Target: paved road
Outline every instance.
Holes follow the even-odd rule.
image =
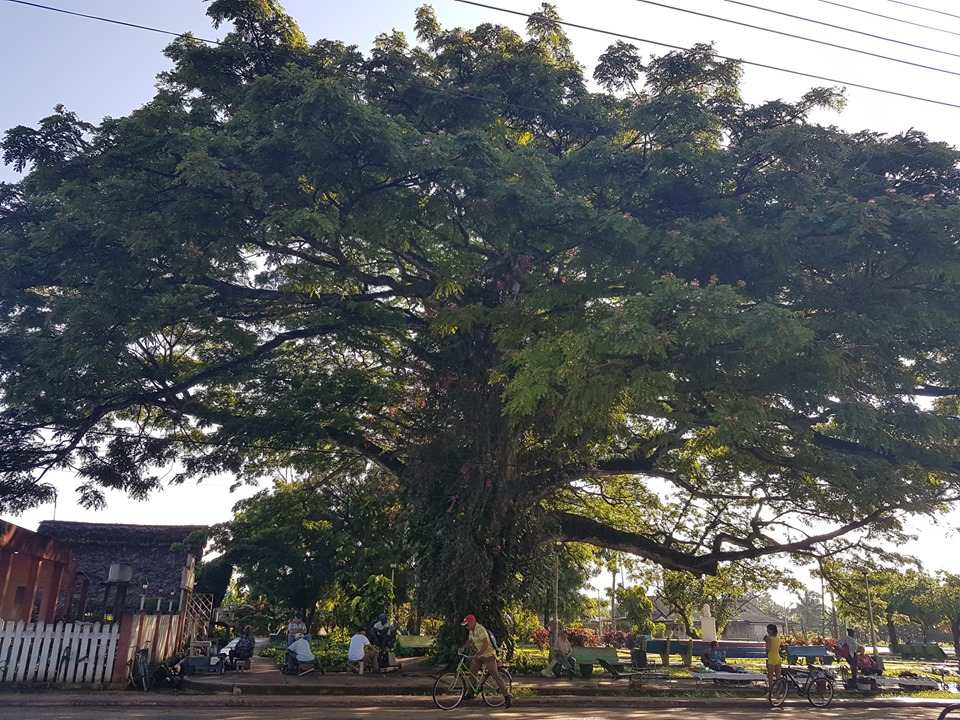
[[[525,708],[516,706],[510,710],[491,711],[481,707],[472,707],[444,713],[425,704],[423,708],[390,709],[381,707],[321,708],[270,707],[225,709],[222,713],[211,709],[171,708],[70,708],[58,707],[4,708],[0,704],[0,719],[5,720],[120,720],[195,720],[199,717],[220,720],[399,720],[427,718],[460,720],[753,720],[936,720],[940,710],[919,708],[878,708],[872,709],[834,708],[819,710],[800,705],[779,710],[722,708],[656,708],[645,710],[622,708],[597,709]]]

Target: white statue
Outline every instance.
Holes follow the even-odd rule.
[[[700,623],[701,635],[703,640],[709,642],[717,640],[716,620],[711,615],[709,604],[704,604],[701,609],[700,618]]]

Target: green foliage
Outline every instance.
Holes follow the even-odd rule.
[[[508,608],[508,615],[511,621],[511,627],[514,640],[519,643],[531,642],[536,631],[542,627],[541,618],[534,612],[521,607]]]
[[[229,558],[222,555],[216,558],[201,563],[196,571],[195,592],[213,595],[214,607],[220,607],[226,598],[233,573],[233,565]]]
[[[370,575],[360,589],[360,594],[351,599],[350,603],[353,626],[366,628],[374,621],[379,614],[387,612],[389,607],[394,600],[394,591],[393,586],[389,578],[381,575]]]
[[[781,579],[781,573],[771,566],[757,563],[737,563],[722,566],[714,576],[698,577],[683,571],[663,571],[659,598],[678,617],[688,635],[695,638],[700,637],[700,630],[694,624],[694,614],[700,610],[704,604],[708,604],[715,622],[718,634],[722,633],[727,624],[742,608],[745,604],[759,593],[777,585]]]
[[[632,632],[636,634],[652,634],[654,624],[652,618],[654,608],[651,600],[648,596],[646,588],[641,586],[625,587],[617,588],[616,603],[621,614],[625,616]]]
[[[224,554],[224,558],[235,565],[241,574],[240,581],[252,595],[263,595],[302,615],[309,626],[312,621],[318,599],[333,587],[339,541],[332,523],[324,518],[325,506],[320,498],[295,485],[277,484],[272,491],[263,491],[237,503],[233,520],[216,528],[214,543]]]
[[[293,491],[240,507],[238,568],[247,583],[291,606],[311,609],[338,573],[346,598],[398,556],[394,538],[417,559],[421,608],[451,621],[473,610],[502,637],[507,608],[520,603],[548,612],[549,557],[557,540],[615,547],[675,570],[699,574],[777,553],[842,549],[844,538],[899,541],[909,513],[939,514],[960,490],[960,428],[951,409],[960,387],[960,267],[954,229],[960,220],[960,153],[913,130],[894,135],[850,133],[809,121],[812,113],[841,105],[841,93],[820,87],[795,100],[748,105],[739,94],[740,67],[701,45],[641,62],[637,50],[619,42],[603,55],[595,77],[607,91],[591,93],[552,6],[532,15],[525,38],[505,26],[445,29],[428,8],[417,13],[418,46],[396,32],[380,35],[367,55],[334,40],[309,41],[274,0],[216,0],[207,8],[212,22],[232,28],[218,47],[179,37],[165,51],[172,64],[151,100],[130,115],[91,125],[62,108],[34,128],[12,128],[3,139],[4,161],[29,172],[20,183],[0,186],[0,512],[49,499],[48,470],[71,468],[84,505],[101,507],[109,489],[147,498],[173,466],[175,483],[227,473],[250,482],[287,471],[316,483],[340,509],[376,495],[354,493],[354,481],[374,466],[393,481],[389,513],[353,513],[382,519],[374,542],[341,543],[341,521],[306,511]],[[910,399],[919,394],[947,398],[932,407]],[[570,615],[579,583],[565,584]],[[808,526],[830,528],[825,536],[797,534]],[[722,603],[732,592],[703,589]]]

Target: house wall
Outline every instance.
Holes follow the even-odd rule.
[[[69,611],[76,577],[76,565],[69,547],[56,541],[10,523],[0,521],[0,619],[13,622],[18,621],[28,622],[35,621],[48,623],[62,617]]]

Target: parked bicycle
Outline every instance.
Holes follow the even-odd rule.
[[[149,654],[150,656],[149,643],[147,646],[137,650],[133,659],[130,663],[129,683],[134,689],[141,690],[145,692],[149,691],[152,685],[153,677],[150,669],[150,665]]]
[[[828,707],[832,701],[834,692],[834,685],[832,677],[824,670],[817,666],[810,666],[802,670],[798,670],[787,667],[782,667],[781,676],[768,688],[768,702],[773,707],[781,707],[784,703],[791,685],[800,696],[805,696],[810,704],[816,707]]]
[[[960,718],[960,705],[954,705],[948,707],[943,710],[939,716],[938,720],[947,720],[952,717],[953,718]]]
[[[480,695],[485,703],[490,707],[500,707],[505,703],[505,698],[493,677],[484,670],[477,676],[469,670],[469,661],[474,657],[461,652],[457,654],[461,657],[455,671],[444,673],[437,678],[433,692],[433,700],[438,709],[451,710],[459,706],[469,692],[473,696]],[[512,677],[507,669],[498,666],[498,670],[508,690],[512,693]]]

